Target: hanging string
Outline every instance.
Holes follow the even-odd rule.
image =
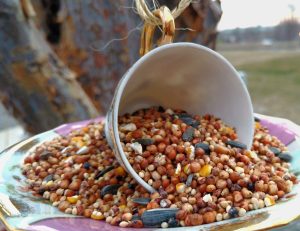
[[[151,10],[150,10],[145,2],[145,0],[136,0],[132,3],[135,3],[135,7],[133,6],[119,6],[128,9],[132,9],[135,13],[139,14],[143,21],[148,24],[155,26],[160,26],[162,25],[162,21],[156,14],[155,16]],[[94,50],[95,50],[103,52],[108,47],[114,42],[118,41],[122,41],[128,38],[133,32],[142,30],[142,27],[140,23],[139,25],[129,31],[126,36],[125,36],[121,38],[115,38],[107,42],[105,45],[101,46],[101,48],[97,48],[95,44],[90,47]],[[180,0],[180,1],[176,7],[171,11],[171,14],[174,19],[178,17],[189,5],[193,0]],[[159,4],[158,4],[157,0],[152,0],[155,9],[154,10],[159,8]],[[187,28],[175,28],[175,30],[185,30],[194,31],[193,29]],[[163,34],[162,28],[158,27],[162,32]]]
[[[154,15],[150,9],[148,7],[145,1],[146,0],[135,0],[135,3],[137,12],[144,21],[149,24],[156,25],[161,25],[162,23],[162,21]],[[181,0],[178,4],[171,12],[172,15],[175,20],[189,5],[192,1],[193,0]]]

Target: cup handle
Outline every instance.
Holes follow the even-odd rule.
[[[156,42],[158,46],[170,43],[172,43],[174,38],[175,32],[175,23],[174,18],[171,13],[171,12],[168,7],[164,6],[160,7],[160,8],[153,11],[153,15],[155,16],[161,20],[162,28],[162,34],[161,38]],[[153,36],[156,26],[159,26],[146,22],[145,23],[142,32],[141,36],[140,55],[141,56],[145,55],[147,53],[152,49],[153,41]]]

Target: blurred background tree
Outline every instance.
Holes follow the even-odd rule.
[[[294,41],[298,39],[299,37],[300,28],[300,24],[296,18],[290,18],[284,20],[277,25],[274,31],[274,38],[278,41]]]
[[[117,0],[101,1],[87,0],[83,1],[61,0],[0,0],[0,72],[0,99],[7,110],[31,133],[38,133],[52,128],[60,124],[104,115],[111,101],[114,90],[119,80],[129,67],[138,59],[139,41],[139,33],[131,33],[133,29],[143,25],[139,17],[133,12],[133,0]],[[216,45],[217,32],[216,28],[222,14],[220,1],[205,0],[194,1],[176,22],[177,28],[189,28],[189,30],[177,30],[177,41],[190,41],[203,44],[214,49]],[[162,0],[159,4],[168,6],[172,9],[178,1]],[[149,1],[150,7],[153,1]]]

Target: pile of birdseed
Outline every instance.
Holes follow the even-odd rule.
[[[28,190],[37,196],[51,201],[53,206],[57,206],[60,211],[71,214],[80,215],[94,219],[103,220],[112,225],[118,225],[122,227],[163,227],[194,226],[244,216],[246,212],[274,205],[278,199],[283,197],[292,190],[293,185],[297,183],[297,179],[289,170],[289,164],[291,157],[286,148],[276,137],[270,135],[267,130],[256,121],[255,134],[251,150],[247,150],[246,145],[240,142],[234,129],[224,123],[219,119],[211,115],[196,115],[192,116],[181,110],[164,109],[160,107],[153,107],[119,117],[119,134],[123,149],[132,166],[142,179],[154,188],[157,192],[151,194],[142,187],[119,165],[105,139],[103,123],[90,124],[65,136],[54,139],[39,146],[25,158],[22,170],[27,179]]]

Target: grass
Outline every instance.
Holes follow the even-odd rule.
[[[245,71],[247,73],[248,87],[254,107],[255,112],[275,116],[287,118],[299,124],[300,124],[300,51],[253,51],[228,51],[221,53],[230,60],[237,69]]]
[[[224,51],[219,52],[228,59],[234,66],[239,67],[243,65],[248,65],[256,63],[260,63],[264,65],[264,63],[274,59],[283,59],[295,57],[299,56],[300,52],[299,50],[294,50],[290,51],[284,50],[257,50],[253,49],[255,50],[246,50]]]

